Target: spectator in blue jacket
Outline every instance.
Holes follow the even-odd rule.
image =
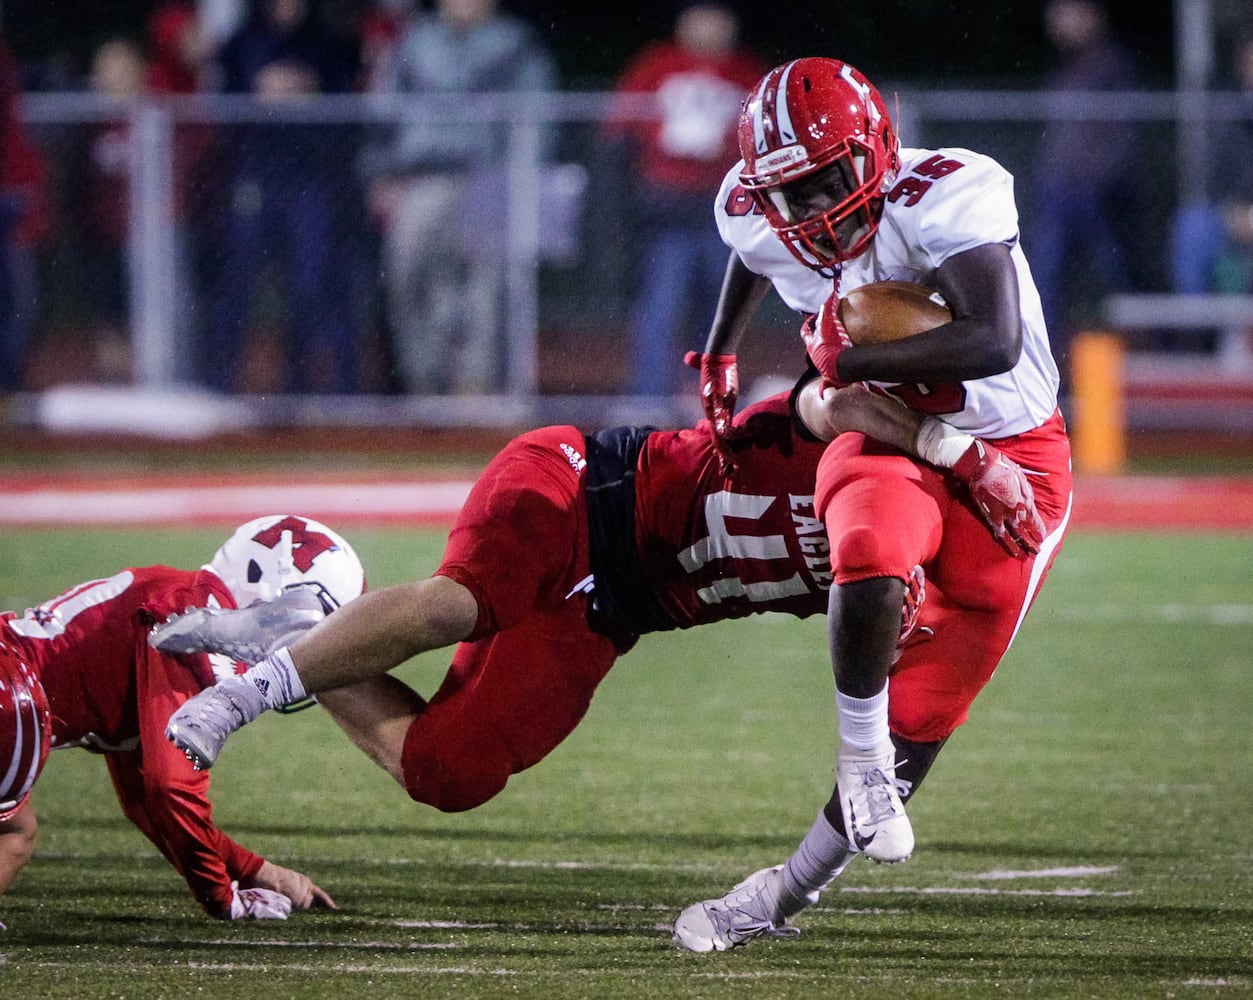
[[[358,52],[351,40],[333,33],[324,25],[310,0],[256,0],[247,21],[224,43],[216,58],[221,87],[225,92],[250,94],[275,108],[274,121],[234,126],[228,138],[227,216],[223,224],[217,278],[209,305],[209,328],[204,348],[205,378],[211,386],[228,391],[238,387],[239,365],[253,318],[254,301],[272,256],[277,263],[286,305],[288,346],[287,387],[296,391],[352,392],[359,386],[354,326],[345,296],[337,282],[343,250],[339,206],[352,179],[343,169],[353,137],[344,125],[285,121],[289,111],[314,95],[351,91],[358,77]]]

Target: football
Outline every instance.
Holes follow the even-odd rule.
[[[934,328],[950,321],[952,314],[939,292],[922,284],[900,281],[883,281],[859,286],[840,300],[839,315],[852,342],[858,345],[873,344],[899,340]]]

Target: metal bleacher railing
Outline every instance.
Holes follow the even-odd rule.
[[[500,96],[416,100],[344,95],[285,105],[261,104],[247,98],[207,95],[119,106],[86,94],[28,94],[23,114],[51,149],[69,150],[76,132],[124,117],[131,126],[127,248],[130,311],[131,385],[89,396],[86,410],[141,413],[147,398],[160,412],[177,395],[183,414],[200,413],[199,427],[248,424],[511,425],[557,421],[635,421],[687,419],[695,414],[695,400],[626,396],[613,377],[556,385],[542,371],[546,344],[582,344],[589,350],[585,367],[616,370],[627,363],[621,354],[631,306],[631,211],[622,164],[609,162],[601,139],[608,94],[560,93],[517,99]],[[348,398],[247,395],[218,398],[197,392],[185,359],[199,332],[180,327],[177,284],[188,279],[171,264],[176,258],[175,160],[180,126],[199,124],[222,129],[290,124],[370,130],[414,118],[500,124],[507,134],[503,175],[508,195],[500,224],[483,238],[498,241],[504,308],[499,382],[487,396],[421,396],[369,387]],[[936,91],[903,85],[882,88],[895,97],[907,145],[961,145],[991,153],[1015,174],[1025,242],[1030,257],[1031,179],[1049,168],[1035,155],[1044,123],[1066,118],[1135,123],[1144,159],[1141,260],[1142,294],[1164,294],[1165,231],[1178,204],[1205,197],[1206,144],[1211,127],[1248,115],[1237,94],[1169,91],[1064,95],[1021,91]],[[1179,302],[1189,327],[1222,326],[1235,339],[1248,318],[1231,299]],[[1156,322],[1166,314],[1136,312],[1150,300],[1121,298],[1091,305],[1092,323],[1132,328]],[[71,390],[41,392],[17,408],[35,422],[72,423],[79,406]],[[343,190],[358,184],[355,150],[343,151]],[[1228,355],[1195,354],[1189,364],[1218,367]],[[762,324],[790,321],[775,306],[765,310]],[[554,178],[560,178],[562,212],[553,209]],[[73,296],[73,288],[46,287],[43,296]],[[654,110],[644,98],[633,111],[644,118]],[[544,142],[546,131],[558,135],[555,145]]]

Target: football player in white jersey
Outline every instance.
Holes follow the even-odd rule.
[[[717,224],[732,253],[705,352],[687,360],[701,371],[701,395],[716,434],[729,425],[737,387],[734,347],[769,287],[806,318],[801,332],[811,363],[834,388],[860,382],[942,420],[919,448],[926,462],[857,434],[843,434],[826,449],[818,469],[815,504],[829,531],[834,578],[828,616],[839,728],[836,790],[787,864],[757,871],[725,896],[688,906],[675,923],[675,941],[693,951],[722,950],[780,930],[858,855],[892,863],[910,857],[915,839],[903,805],[1007,650],[1058,549],[1070,511],[1069,441],[1057,404],[1058,373],[1049,349],[1040,303],[1021,247],[1011,177],[996,161],[965,149],[902,149],[882,96],[857,69],[834,59],[804,57],[773,68],[747,96],[739,126],[740,161],[727,173],[715,206]],[[840,297],[867,283],[887,280],[918,282],[941,292],[954,318],[936,329],[894,342],[852,345],[838,315]],[[1025,517],[994,537],[976,533],[978,510],[943,488],[951,448],[946,427],[989,440],[962,458],[992,476],[1005,455],[1030,472],[1042,525]],[[896,622],[909,569],[919,563],[926,573],[934,639],[906,648],[894,665]],[[733,456],[724,453],[728,477],[734,477]]]

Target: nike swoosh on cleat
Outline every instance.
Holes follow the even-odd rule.
[[[864,852],[867,846],[872,843],[877,835],[877,830],[868,837],[864,836],[858,828],[850,799],[849,810],[850,821],[853,827],[852,834],[852,839],[856,848],[860,851]]]

